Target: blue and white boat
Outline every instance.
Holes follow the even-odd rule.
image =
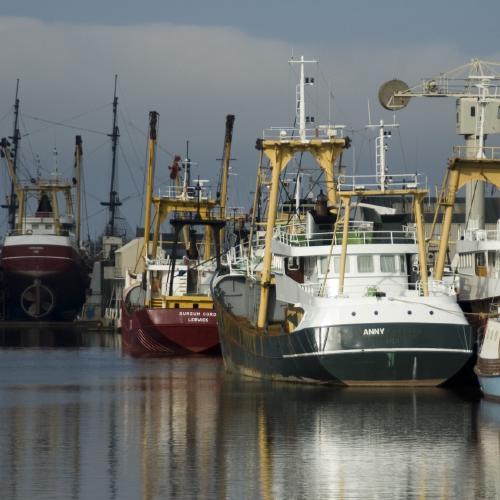
[[[477,363],[475,369],[483,393],[485,398],[495,400],[500,402],[500,317],[488,319],[485,335],[480,350]]]

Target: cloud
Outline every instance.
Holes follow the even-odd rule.
[[[205,27],[164,23],[112,26],[57,23],[48,23],[26,18],[2,17],[0,21],[1,71],[0,117],[12,106],[15,78],[21,78],[21,103],[25,126],[34,134],[22,141],[24,163],[30,168],[34,152],[40,152],[48,169],[53,145],[60,149],[60,165],[71,166],[74,129],[54,128],[28,118],[27,115],[57,121],[88,112],[68,124],[106,133],[111,130],[111,106],[91,112],[112,100],[113,74],[118,74],[121,129],[120,193],[123,198],[141,189],[148,110],[160,111],[160,145],[158,169],[165,179],[170,157],[162,151],[182,153],[189,138],[193,159],[200,163],[200,175],[216,180],[219,156],[222,150],[224,118],[228,112],[236,115],[233,155],[239,159],[233,164],[238,176],[233,178],[233,204],[247,205],[250,198],[248,185],[253,186],[257,156],[253,147],[263,128],[272,125],[289,125],[294,113],[295,77],[287,65],[292,49],[289,43],[269,38],[257,38],[237,29],[221,26]],[[331,44],[293,47],[295,54],[320,59],[319,92],[310,96],[318,120],[328,118],[328,80],[332,84],[335,94],[334,108],[336,119],[355,129],[361,129],[367,120],[367,98],[371,98],[372,118],[393,118],[376,103],[377,88],[382,81],[397,76],[415,84],[422,77],[441,72],[465,62],[465,56],[452,44],[343,44],[332,37]],[[409,129],[411,158],[418,157],[418,166],[429,172],[443,166],[454,140],[454,102],[436,106],[422,101],[418,106],[414,103],[397,118]],[[109,137],[83,131],[86,175],[90,212],[99,210],[98,201],[107,198],[109,162]],[[140,223],[139,197],[135,197],[122,206],[133,226]],[[1,135],[11,134],[11,123],[4,118],[0,123]],[[104,220],[103,216],[93,219],[96,234],[102,229]]]

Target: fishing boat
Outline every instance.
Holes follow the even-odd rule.
[[[377,174],[372,179],[333,174],[336,160],[349,145],[342,128],[331,125],[317,126],[305,116],[305,85],[312,81],[304,76],[305,59],[300,58],[300,75],[296,102],[298,130],[282,128],[268,130],[257,144],[269,161],[272,170],[264,235],[258,233],[248,248],[230,264],[226,273],[219,273],[212,283],[212,294],[216,308],[222,352],[226,369],[243,375],[275,380],[353,385],[391,385],[436,386],[446,382],[464,366],[472,354],[472,331],[457,303],[454,286],[429,278],[421,204],[428,191],[418,183],[418,176],[386,175],[385,155],[386,147],[384,129],[381,123],[377,143]],[[326,194],[325,201],[330,220],[311,211],[283,225],[277,215],[282,172],[296,154],[310,153],[324,172]],[[355,200],[369,196],[411,196],[414,202],[415,226],[387,229],[363,221],[351,220],[351,209]]]
[[[480,348],[477,361],[475,368],[475,372],[478,378],[482,392],[486,398],[500,402],[500,321],[498,315],[499,310],[498,305],[494,305],[495,316],[489,318],[487,324]]]
[[[13,320],[26,319],[38,320],[42,319],[72,320],[82,305],[89,282],[90,269],[86,251],[80,246],[79,221],[80,160],[82,153],[82,144],[81,137],[77,135],[75,147],[75,175],[73,183],[60,178],[57,172],[49,179],[38,177],[22,183],[14,170],[9,141],[1,139],[0,151],[6,163],[13,185],[18,209],[14,211],[13,227],[5,238],[0,260],[0,265],[3,269],[6,290],[5,301],[8,318]],[[73,190],[77,190],[76,214],[72,196]],[[34,201],[34,210],[30,212],[30,205]]]
[[[424,80],[418,85],[410,87],[399,80],[390,80],[381,87],[379,95],[382,106],[393,111],[404,108],[412,97],[451,97],[456,99],[456,133],[464,138],[464,144],[454,147],[437,201],[429,238],[429,251],[435,254],[433,276],[437,279],[456,279],[459,303],[478,332],[484,328],[491,303],[500,300],[500,223],[486,227],[485,218],[485,185],[500,186],[500,148],[485,143],[500,132],[500,63],[474,59],[469,63]],[[465,212],[462,226],[451,232],[455,214],[462,216],[455,208],[459,189],[465,189]],[[449,254],[454,247],[457,253],[450,261]]]
[[[500,220],[498,220],[495,229],[483,229],[469,227],[459,230],[457,237],[455,264],[456,272],[460,280],[459,293],[460,302],[466,311],[478,315],[488,312],[491,304],[500,302]]]
[[[218,197],[213,197],[205,182],[198,180],[195,184],[191,181],[189,153],[184,162],[180,163],[180,157],[176,157],[170,168],[172,185],[159,190],[157,195],[153,196],[154,163],[158,114],[151,111],[150,116],[148,166],[144,230],[144,273],[140,275],[128,272],[122,302],[122,324],[121,328],[124,351],[137,356],[152,355],[156,356],[186,354],[215,354],[220,352],[218,331],[215,312],[209,284],[221,261],[221,243],[224,239],[225,215],[231,139],[234,115],[227,115],[220,193]],[[162,256],[161,241],[161,224],[169,218],[174,234],[170,253]],[[196,226],[203,228],[203,239],[198,241],[195,230]],[[150,243],[150,226],[153,219],[155,222],[152,241]],[[156,214],[151,218],[150,209],[153,204]],[[180,255],[179,246],[183,242],[183,255]],[[181,169],[184,175],[181,182]]]

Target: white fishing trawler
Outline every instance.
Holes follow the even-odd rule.
[[[481,389],[486,398],[500,402],[500,336],[499,305],[497,304],[492,306],[494,316],[489,318],[487,324],[485,334],[482,340],[478,357],[477,363],[475,367],[475,372],[478,377]]]
[[[361,179],[334,174],[336,159],[349,144],[340,127],[306,125],[304,90],[306,82],[302,57],[297,95],[297,130],[270,129],[259,143],[262,153],[269,158],[272,170],[263,249],[256,252],[255,241],[237,262],[232,263],[227,274],[218,276],[212,283],[225,366],[231,371],[260,378],[355,385],[438,385],[449,379],[463,367],[472,354],[471,330],[458,304],[453,286],[428,277],[422,209],[427,190],[420,186],[418,176],[386,176],[384,126],[380,124],[377,145],[377,176]],[[325,174],[326,204],[330,214],[325,219],[312,211],[284,225],[277,222],[279,189],[282,183],[281,173],[295,155],[310,152]],[[351,220],[351,208],[361,196],[412,196],[415,209],[415,224],[413,228],[401,226],[397,231],[365,221]]]

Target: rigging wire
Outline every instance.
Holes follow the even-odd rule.
[[[136,190],[136,192],[139,196],[143,193],[141,193],[133,172],[125,154],[124,153],[123,148],[119,147],[119,151],[123,162],[124,162],[129,174],[130,174],[130,179],[132,182]],[[124,201],[123,199],[122,202]]]
[[[92,133],[100,135],[109,135],[105,132],[96,130],[83,127],[79,127],[67,124],[63,121],[64,122],[59,122],[45,119],[25,114],[23,116],[31,119],[37,121],[50,124],[53,126],[58,126],[71,129]],[[27,134],[22,135],[21,137],[25,137],[28,135],[33,135],[44,130],[52,128],[53,127],[43,127]]]

